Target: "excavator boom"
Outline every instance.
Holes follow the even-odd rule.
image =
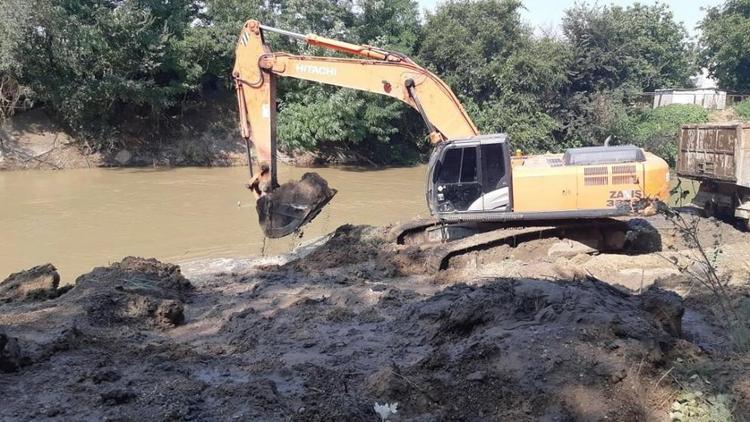
[[[255,149],[256,165],[249,160],[251,179],[250,187],[258,194],[257,208],[261,225],[268,237],[281,237],[291,233],[311,220],[335,194],[320,177],[305,177],[301,183],[279,186],[277,174],[276,105],[276,77],[290,77],[390,96],[407,104],[419,112],[428,127],[431,142],[437,144],[448,139],[463,138],[478,135],[478,130],[450,88],[439,78],[404,55],[370,46],[356,45],[311,34],[305,35],[266,26],[252,19],[243,26],[236,49],[236,58],[233,75],[237,92],[241,133],[247,144],[249,159],[251,146]],[[264,38],[264,31],[274,32],[303,41],[307,44],[359,57],[353,58],[306,56],[271,51]]]

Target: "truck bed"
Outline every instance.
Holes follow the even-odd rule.
[[[678,176],[701,180],[709,180],[734,184],[750,188],[750,124],[734,122],[720,123],[682,126],[679,142],[677,162],[677,172]]]

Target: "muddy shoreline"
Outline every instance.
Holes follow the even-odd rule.
[[[654,254],[549,256],[550,242],[492,251],[434,275],[411,269],[385,240],[386,227],[342,226],[330,236],[289,256],[255,260],[200,260],[180,267],[150,259],[132,258],[80,275],[71,289],[61,292],[51,277],[34,289],[0,289],[0,394],[3,398],[2,418],[12,420],[56,419],[61,420],[380,420],[374,404],[398,404],[387,420],[666,420],[676,413],[703,415],[710,421],[727,414],[739,420],[749,417],[750,385],[744,376],[750,369],[750,355],[733,351],[728,334],[712,311],[712,297],[678,273],[665,272],[666,264],[653,262]],[[722,273],[733,278],[731,290],[734,300],[748,300],[750,293],[741,255],[749,243],[747,235],[719,225],[705,228],[706,238],[718,233],[725,239]],[[662,231],[666,254],[685,254],[678,237]],[[628,277],[639,282],[628,288]]]

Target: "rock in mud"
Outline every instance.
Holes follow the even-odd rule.
[[[628,230],[625,239],[625,245],[628,250],[644,253],[662,251],[662,240],[660,232],[646,219],[633,219],[628,222]]]
[[[683,303],[683,299],[675,292],[663,290],[655,287],[651,287],[641,295],[642,305],[643,309],[654,315],[656,321],[660,326],[664,330],[673,336],[678,337],[682,337],[682,318],[685,312],[685,308]]]
[[[28,363],[26,358],[23,354],[17,339],[10,337],[4,333],[0,333],[0,373],[5,372],[5,373],[17,371],[22,366]]]
[[[101,399],[103,404],[112,406],[124,404],[129,402],[137,398],[137,395],[133,391],[121,389],[116,389],[101,393]]]
[[[56,268],[50,263],[38,266],[13,274],[0,283],[0,303],[5,302],[20,301],[28,299],[47,299],[56,297],[64,291],[60,292],[58,288],[60,277]]]

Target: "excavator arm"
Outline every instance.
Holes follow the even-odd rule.
[[[434,74],[416,64],[406,56],[369,46],[356,45],[313,35],[304,35],[265,26],[252,19],[243,26],[236,49],[236,58],[233,75],[237,92],[241,133],[247,144],[251,179],[250,187],[257,193],[260,222],[268,237],[281,237],[289,234],[312,219],[335,193],[319,178],[303,178],[304,186],[288,184],[280,187],[277,180],[276,139],[276,77],[290,77],[390,96],[407,104],[419,112],[428,127],[431,142],[436,144],[446,140],[478,135],[478,130],[450,88]],[[264,31],[274,32],[303,41],[307,44],[361,57],[357,58],[323,57],[299,55],[271,51],[264,39]],[[251,147],[255,149],[257,162],[254,170],[250,155]]]

